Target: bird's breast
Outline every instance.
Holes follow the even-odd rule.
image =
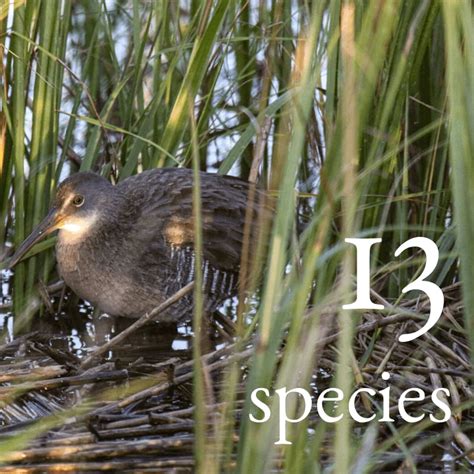
[[[131,306],[132,299],[122,300],[134,291],[133,287],[134,283],[130,278],[122,258],[107,239],[103,239],[99,242],[88,241],[72,244],[62,237],[60,233],[56,249],[56,254],[59,272],[68,287],[72,289],[79,297],[88,301],[110,315],[122,315],[126,316],[129,311],[134,311]]]
[[[61,231],[56,248],[56,255],[59,273],[64,280],[67,286],[71,288],[78,296],[93,303],[97,303],[99,298],[98,286],[104,278],[103,272],[99,272],[97,267],[93,259],[84,245],[78,244],[71,244],[66,240],[61,238]]]

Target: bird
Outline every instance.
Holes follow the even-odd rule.
[[[57,230],[56,257],[59,273],[67,286],[80,297],[111,316],[138,318],[151,311],[195,278],[196,269],[195,226],[193,211],[193,170],[184,168],[164,168],[145,171],[114,184],[98,174],[89,171],[76,173],[64,180],[58,187],[48,213],[18,248],[10,261],[10,267],[16,265],[33,245],[49,234]],[[270,216],[265,193],[255,188],[254,200],[249,199],[250,184],[238,178],[199,171],[200,183],[202,242],[202,264],[204,308],[207,313],[214,311],[226,300],[238,294],[239,276],[246,215],[250,217],[250,262],[255,256],[255,242],[263,227],[262,220]],[[192,318],[193,295],[187,295],[160,314],[156,321],[167,323],[178,323]]]

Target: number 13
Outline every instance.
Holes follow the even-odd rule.
[[[425,293],[430,300],[430,313],[426,324],[418,330],[409,334],[404,334],[399,337],[399,342],[408,342],[413,340],[424,334],[432,328],[437,322],[441,316],[444,304],[444,296],[442,291],[435,283],[424,281],[435,269],[439,259],[439,251],[435,243],[430,239],[423,237],[415,237],[402,244],[395,252],[395,257],[397,257],[408,248],[416,247],[422,249],[426,256],[426,264],[424,269],[420,276],[402,289],[402,293],[406,293],[413,290],[419,290]],[[356,270],[357,276],[357,281],[356,301],[350,304],[343,305],[343,309],[384,309],[383,305],[373,303],[370,298],[370,250],[373,244],[382,242],[382,238],[374,238],[368,239],[360,238],[349,238],[344,241],[351,244],[356,247],[357,253]]]

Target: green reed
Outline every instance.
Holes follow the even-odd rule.
[[[339,307],[351,299],[354,254],[342,243],[347,236],[384,237],[383,245],[373,251],[373,284],[384,297],[396,301],[418,267],[393,263],[393,251],[408,238],[422,234],[438,243],[442,257],[434,278],[439,285],[462,281],[466,332],[474,345],[474,263],[470,246],[474,239],[474,222],[470,205],[474,200],[473,138],[474,134],[473,11],[469,1],[325,1],[275,0],[270,2],[226,1],[167,1],[31,0],[0,11],[0,95],[0,242],[18,245],[42,216],[61,175],[90,168],[119,180],[149,167],[184,165],[226,173],[233,169],[247,180],[259,152],[258,144],[267,130],[259,171],[259,183],[273,193],[277,210],[268,244],[268,259],[257,313],[251,324],[242,326],[239,341],[257,344],[245,384],[247,414],[251,389],[258,387],[308,387],[320,356],[316,342],[327,303]],[[209,432],[205,422],[206,389],[196,360],[197,461],[200,471],[222,472],[234,456],[238,472],[269,472],[278,458],[285,472],[321,472],[325,441],[339,455],[329,460],[336,472],[349,472],[363,456],[363,448],[347,418],[335,427],[319,423],[313,435],[302,424],[289,430],[293,446],[275,447],[275,420],[260,426],[242,417],[237,447],[232,439],[236,422],[232,416],[242,368],[236,363],[227,373],[220,399],[228,403],[221,421]],[[36,283],[54,278],[54,261],[49,250],[26,260],[14,270],[14,317],[26,312],[30,318],[38,310]],[[356,374],[370,355],[370,346],[358,361],[354,357],[353,327],[360,315],[337,309],[334,316],[342,331],[337,345],[339,356],[336,383],[347,392],[356,384]],[[382,453],[377,445],[362,467],[369,472]],[[297,210],[305,216],[306,228],[302,234],[296,233]],[[393,432],[392,443],[409,438],[408,433]],[[416,436],[423,427],[416,425],[409,436]],[[209,448],[216,450],[214,457],[201,452]]]

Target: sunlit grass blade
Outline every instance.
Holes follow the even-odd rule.
[[[173,153],[184,132],[189,107],[197,93],[207,68],[213,45],[215,44],[216,38],[227,11],[232,5],[232,1],[219,0],[206,27],[203,29],[202,36],[196,40],[187,70],[164,132],[162,145],[168,152]],[[160,164],[165,163],[162,157]],[[203,21],[207,21],[203,15]],[[203,8],[203,12],[207,9]]]
[[[443,4],[443,14],[446,33],[446,46],[447,70],[450,116],[450,156],[453,172],[453,187],[457,243],[460,256],[460,262],[463,287],[463,296],[465,304],[465,319],[471,344],[471,357],[474,362],[474,291],[474,253],[471,248],[474,241],[474,216],[472,210],[472,204],[474,200],[474,163],[472,159],[474,155],[474,119],[472,114],[474,103],[474,30],[472,4],[467,1],[450,1]]]

